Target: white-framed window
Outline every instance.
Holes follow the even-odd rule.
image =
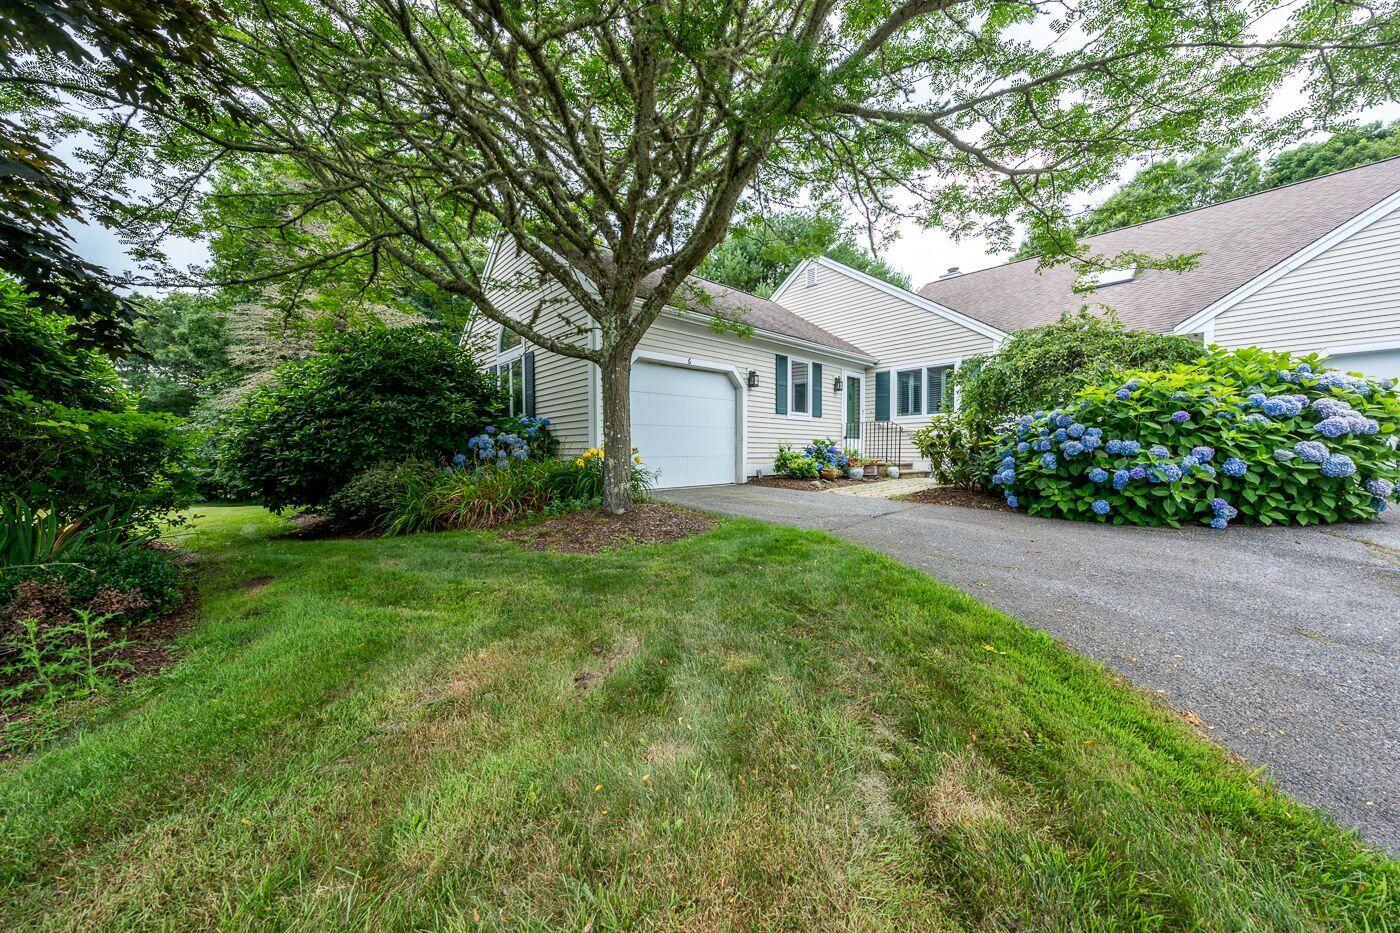
[[[953,401],[950,380],[955,368],[954,363],[935,363],[894,370],[892,382],[894,416],[901,418],[910,418],[931,415],[953,407]]]
[[[516,416],[525,414],[524,369],[524,359],[525,345],[520,335],[503,326],[498,342],[497,362],[493,369],[508,400],[509,415]]]
[[[811,375],[812,368],[809,361],[789,358],[789,414],[801,417],[811,417],[811,398],[812,394]]]

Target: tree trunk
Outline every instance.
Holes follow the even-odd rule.
[[[604,458],[604,485],[602,509],[606,514],[621,515],[633,507],[631,483],[632,451],[630,415],[630,351],[607,358],[601,367],[602,401],[602,422]]]

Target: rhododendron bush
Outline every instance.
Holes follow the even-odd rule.
[[[1222,530],[1232,521],[1267,524],[1307,524],[1370,519],[1385,509],[1400,478],[1396,441],[1400,428],[1400,402],[1393,380],[1376,380],[1324,369],[1318,359],[1248,348],[1234,351],[1213,350],[1202,361],[1161,372],[1129,371],[1079,391],[1068,407],[1021,416],[1000,432],[991,482],[1003,490],[1008,503],[1033,515],[1148,525],[1201,522]]]

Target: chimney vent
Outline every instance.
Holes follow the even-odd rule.
[[[959,267],[955,266],[953,267],[949,267],[947,271],[938,277],[941,280],[957,276],[962,274]]]

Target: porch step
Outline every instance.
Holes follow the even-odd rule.
[[[902,476],[898,479],[881,481],[877,483],[864,483],[859,485],[839,486],[826,491],[832,495],[846,495],[864,497],[889,498],[931,488],[936,484],[927,476]]]

